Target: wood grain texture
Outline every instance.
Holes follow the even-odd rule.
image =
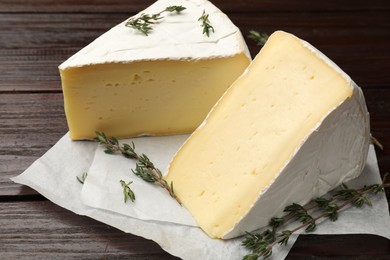
[[[0,14],[0,68],[0,91],[61,91],[61,86],[58,69],[58,65],[113,26],[128,18],[128,14],[116,13],[61,13],[57,14],[49,13],[23,13],[16,15],[12,13]],[[310,42],[322,51],[333,60],[355,80],[361,87],[383,86],[390,85],[390,62],[390,19],[387,11],[378,10],[370,12],[358,12],[354,13],[344,12],[308,12],[304,11],[275,13],[267,12],[261,14],[251,13],[245,15],[234,13],[229,16],[246,36],[251,29],[269,33],[280,29],[293,33]],[[259,49],[254,42],[247,40],[252,56],[256,55]]]
[[[327,1],[323,0],[316,3],[310,0],[291,1],[287,0],[273,1],[275,0],[244,0],[236,1],[214,0],[213,3],[222,10],[229,13],[236,12],[254,12],[259,13],[288,11],[289,12],[303,11],[318,12],[323,12],[328,11],[332,12],[339,11],[365,11],[390,10],[387,0],[380,0],[369,2],[362,0]],[[32,4],[26,4],[26,0],[0,0],[0,12],[5,12],[9,13],[16,12],[48,12],[52,13],[77,12],[83,12],[88,13],[95,12],[114,13],[122,12],[131,13],[140,11],[154,2],[154,0],[133,0],[129,1],[117,0],[77,0],[64,0],[60,1],[50,0],[37,0]]]
[[[156,243],[115,229],[86,217],[79,216],[53,204],[30,188],[12,183],[9,178],[20,173],[49,149],[68,131],[63,108],[60,79],[57,66],[107,30],[151,4],[155,0],[29,0],[0,0],[0,259],[177,259],[163,251]],[[226,13],[245,35],[252,29],[269,33],[279,29],[293,33],[313,44],[333,60],[363,88],[371,118],[372,133],[385,147],[384,151],[376,150],[381,173],[390,172],[390,0],[369,1],[363,0],[321,0],[317,1],[307,0],[260,0],[214,0],[213,3]],[[390,259],[390,240],[368,235],[317,236],[305,235],[300,237],[286,259]],[[248,40],[249,49],[254,56],[259,49],[254,42]],[[386,195],[390,199],[390,189],[386,189]]]
[[[135,235],[127,234],[112,227],[103,224],[87,217],[77,215],[58,206],[48,201],[31,202],[5,202],[1,203],[0,212],[0,259],[7,259],[108,259],[112,258],[119,259],[177,259],[164,252],[157,244],[149,240],[141,239]]]
[[[96,221],[87,217],[77,215],[58,206],[48,201],[30,201],[26,202],[2,202],[0,209],[0,249],[2,259],[129,259],[178,259],[163,251],[155,242],[141,238],[131,234],[127,234],[114,228]],[[379,259],[390,256],[389,249],[390,241],[381,237],[370,235],[332,235],[328,236],[304,235],[299,238],[286,259],[300,259],[304,257],[312,259],[316,256],[337,256],[341,259],[368,259],[372,258]]]
[[[24,171],[28,166],[41,156],[51,147],[68,131],[63,106],[63,99],[62,94],[0,94],[0,196],[23,195],[36,194],[32,189],[24,189],[19,185],[11,182],[9,178],[17,175]]]
[[[364,259],[372,259],[381,260],[390,259],[390,253],[389,249],[390,245],[390,240],[378,236],[370,235],[353,234],[349,235],[300,235],[286,259],[290,260],[297,259],[295,260],[310,259],[330,259],[334,260],[355,259],[363,260]]]

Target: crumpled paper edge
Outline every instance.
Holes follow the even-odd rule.
[[[80,196],[82,185],[77,183],[76,176],[88,169],[93,159],[97,144],[90,142],[71,142],[67,133],[57,144],[44,155],[32,164],[28,169],[18,176],[11,178],[14,182],[26,185],[36,190],[48,199],[58,205],[74,212],[80,215],[85,215],[104,223],[129,233],[151,239],[156,242],[166,251],[176,256],[186,259],[197,259],[201,258],[210,259],[241,259],[244,255],[248,253],[241,245],[242,238],[235,239],[224,241],[208,238],[199,228],[185,226],[169,223],[157,223],[153,221],[145,221],[106,211],[86,206],[81,203]],[[289,244],[285,247],[278,246],[274,248],[272,258],[269,259],[284,259],[293,245],[298,235],[294,234],[289,240]],[[388,211],[384,216],[384,221],[389,225],[381,226],[383,229],[376,234],[384,237],[389,238],[390,219]],[[374,207],[387,211],[387,203],[386,198],[383,194],[376,197],[374,203]],[[319,227],[317,231],[311,234],[329,234],[326,231],[326,224],[332,224],[325,221]],[[50,160],[57,157],[63,164],[63,168],[59,169],[58,167],[52,168]],[[72,148],[72,153],[67,154],[66,158],[60,155],[58,150],[68,149]],[[370,154],[375,158],[373,168],[379,173],[374,150],[370,146]],[[40,170],[43,166],[52,173],[50,175],[46,175]],[[78,163],[66,164],[72,159],[81,159]],[[214,249],[218,247],[219,249],[217,253]],[[340,216],[340,221],[344,217]],[[351,234],[356,232],[351,231]]]
[[[115,212],[121,214],[142,220],[151,220],[163,222],[170,222],[178,224],[197,227],[198,226],[190,213],[175,200],[171,198],[167,191],[158,185],[154,185],[145,181],[133,174],[131,170],[136,168],[137,160],[124,158],[121,154],[109,155],[104,152],[105,148],[103,145],[97,148],[95,154],[94,159],[88,171],[88,177],[85,181],[81,193],[81,197],[82,203],[88,206]],[[173,136],[146,137],[142,137],[120,140],[120,143],[135,144],[135,149],[138,154],[146,154],[148,157],[161,172],[165,173],[171,159],[184,142],[190,135],[171,135]],[[121,187],[120,180],[127,182],[132,181],[130,187],[134,191],[136,199],[134,202],[123,203],[123,190]]]

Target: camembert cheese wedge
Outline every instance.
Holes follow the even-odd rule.
[[[62,82],[66,116],[72,139],[89,139],[94,137],[97,130],[118,138],[145,135],[161,135],[187,133],[192,132],[204,119],[211,108],[236,78],[240,76],[249,64],[251,59],[247,47],[239,30],[222,12],[209,2],[204,0],[159,0],[133,18],[146,14],[151,15],[165,10],[168,6],[179,5],[187,8],[179,13],[163,13],[157,23],[152,25],[152,29],[147,36],[141,32],[126,26],[126,21],[116,26],[98,38],[59,66]],[[209,21],[215,30],[203,35],[202,23],[197,20],[202,16],[203,12],[207,13]]]
[[[166,180],[173,183],[176,194],[195,219],[199,225],[210,237],[227,239],[238,236],[266,225],[272,217],[281,215],[285,206],[294,202],[304,204],[314,197],[320,196],[344,182],[357,177],[361,172],[365,164],[370,140],[369,117],[361,89],[336,65],[308,43],[288,33],[278,31],[271,35],[266,44],[242,76],[236,80],[214,107],[200,127],[194,132],[177,153],[171,162],[167,173]]]

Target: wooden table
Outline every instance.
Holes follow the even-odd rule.
[[[57,67],[60,63],[108,29],[151,4],[152,0],[81,0],[77,1],[67,0],[58,1],[50,0],[25,1],[21,0],[0,0],[0,259],[74,258],[157,259],[175,259],[153,242],[133,235],[127,234],[89,218],[76,215],[55,205],[30,188],[12,183],[9,178],[19,174],[57,142],[67,131],[60,80]],[[369,1],[365,0],[280,1],[264,0],[214,0],[215,4],[228,14],[245,36],[251,28],[268,34],[278,29],[285,30],[307,40],[324,52],[348,73],[363,89],[371,116],[372,133],[385,147],[384,151],[376,150],[381,174],[390,170],[390,0]],[[292,259],[331,257],[358,259],[390,259],[390,241],[380,237],[365,235],[335,235],[329,236],[301,235],[287,258]],[[248,40],[250,51],[254,56],[259,49],[254,43]]]

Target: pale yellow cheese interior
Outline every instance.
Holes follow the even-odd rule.
[[[231,84],[245,69],[249,63],[249,58],[243,53],[232,57],[201,60],[161,60],[126,63],[112,63],[71,68],[60,71],[65,102],[65,111],[72,139],[89,139],[94,137],[97,130],[118,138],[142,135],[165,135],[191,132],[200,124],[214,104]]]
[[[276,32],[269,39],[266,45],[249,67],[248,72],[236,81],[210,113],[204,125],[196,130],[173,159],[166,178],[168,182],[173,181],[175,192],[203,230],[211,237],[222,238],[251,208],[261,193],[274,179],[304,140],[309,135],[324,116],[346,99],[352,95],[352,90],[347,80],[303,45],[302,41],[291,35],[283,32]]]

